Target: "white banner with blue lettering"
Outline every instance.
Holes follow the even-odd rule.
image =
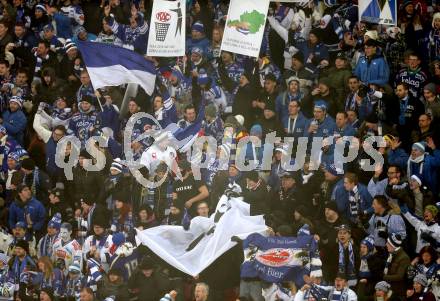
[[[242,197],[234,197],[228,198],[225,194],[221,198],[214,213],[209,218],[203,217],[194,217],[191,221],[190,227],[187,231],[181,226],[160,226],[137,232],[137,237],[140,242],[148,247],[157,255],[165,261],[179,270],[192,276],[196,276],[223,254],[234,246],[237,242],[231,241],[231,237],[235,236],[241,239],[246,239],[251,233],[264,233],[267,229],[262,215],[256,216],[250,216],[250,205],[242,201]]]
[[[359,20],[362,21],[378,24],[391,25],[397,25],[397,5],[396,0],[363,0],[358,2],[359,16]]]

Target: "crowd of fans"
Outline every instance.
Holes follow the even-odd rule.
[[[186,56],[173,58],[145,57],[157,67],[156,91],[150,96],[141,90],[123,106],[124,86],[95,90],[77,47],[78,41],[93,41],[121,46],[146,56],[152,1],[24,0],[0,0],[0,150],[1,164],[0,236],[0,295],[7,300],[164,300],[321,300],[440,301],[440,227],[438,223],[439,199],[440,135],[440,5],[434,0],[398,0],[397,27],[359,22],[356,0],[314,0],[291,3],[271,2],[259,59],[220,50],[229,4],[227,0],[187,1]],[[210,215],[230,184],[238,185],[252,215],[264,215],[270,235],[293,236],[305,228],[318,240],[322,267],[322,277],[296,277],[277,284],[266,283],[257,278],[240,277],[243,250],[239,243],[196,277],[190,277],[167,264],[136,240],[136,231],[160,225],[188,225],[192,217]],[[218,146],[216,154],[202,170],[202,180],[196,179],[186,154],[168,143],[168,134],[138,140],[141,134],[155,127],[151,121],[141,118],[134,126],[131,147],[134,159],[141,163],[141,174],[150,179],[166,179],[156,188],[141,186],[129,171],[123,149],[123,133],[130,117],[138,112],[150,112],[164,128],[172,122],[184,129],[203,120],[199,135],[214,136]],[[293,146],[282,142],[275,145],[270,170],[240,171],[234,159],[242,151],[246,162],[262,163],[266,145],[249,144],[239,150],[236,145],[244,136],[255,136],[263,140],[272,131],[280,138],[294,137]],[[64,136],[76,136],[81,143],[79,159],[73,170],[73,179],[68,178],[56,162],[57,144]],[[91,136],[104,136],[108,146],[92,145],[92,150],[106,155],[105,167],[100,171],[87,171],[85,161],[93,159],[85,147]],[[334,163],[335,142],[345,142],[347,152],[356,138],[361,147],[355,159],[340,168]],[[296,172],[286,170],[281,158],[292,155],[293,162],[300,137],[309,138],[304,165]],[[369,160],[372,147],[384,157],[384,164],[375,166],[374,171],[364,171],[365,158]],[[311,156],[312,138],[324,138],[318,156]],[[371,136],[384,136],[385,144],[363,142]],[[176,160],[183,177],[178,180],[170,168]],[[68,145],[61,157],[69,161],[74,146]],[[219,163],[229,157],[227,167]]]

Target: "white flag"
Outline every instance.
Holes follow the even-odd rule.
[[[148,56],[159,56],[164,57],[185,56],[185,29],[186,9],[184,0],[171,1],[161,0],[154,0],[152,11],[148,44],[147,53]]]
[[[263,37],[268,9],[270,0],[231,0],[224,32],[221,48],[223,50],[254,57],[258,57]]]
[[[236,242],[231,241],[231,237],[236,236],[242,239],[253,233],[262,233],[266,231],[267,227],[265,224],[263,216],[250,216],[250,205],[242,201],[242,198],[229,198],[223,195],[217,206],[216,211],[209,218],[201,217],[196,217],[191,220],[191,224],[189,230],[185,231],[182,226],[160,226],[137,232],[137,237],[143,244],[147,246],[157,255],[171,265],[183,272],[195,277],[223,254],[234,246]]]

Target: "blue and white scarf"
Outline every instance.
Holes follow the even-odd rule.
[[[49,256],[47,257],[52,258],[53,248],[53,244],[55,240],[58,236],[58,234],[51,236],[48,234],[46,234],[42,239],[40,250],[40,257],[45,256]]]
[[[350,214],[352,218],[357,219],[359,214],[360,198],[359,192],[357,186],[355,186],[352,191],[349,191],[349,204]]]
[[[39,72],[41,71],[43,63],[49,59],[49,55],[48,53],[45,57],[41,57],[36,53],[35,52],[36,62],[34,72],[34,78],[40,78],[39,76]]]
[[[339,251],[338,267],[338,271],[347,275],[349,284],[351,286],[356,282],[355,267],[355,260],[352,241],[349,241],[348,246],[348,251],[349,259],[348,266],[345,265],[345,249],[342,243],[340,242],[338,243]]]

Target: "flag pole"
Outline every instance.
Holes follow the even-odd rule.
[[[101,95],[99,91],[97,90],[95,90],[95,95],[98,101],[99,107],[100,105],[101,112],[103,112],[103,108],[100,100],[100,95]],[[96,93],[97,92],[99,93]]]
[[[124,116],[127,111],[128,103],[131,98],[136,96],[138,91],[138,84],[130,83],[128,83],[125,93],[120,109],[120,115],[121,117]]]

